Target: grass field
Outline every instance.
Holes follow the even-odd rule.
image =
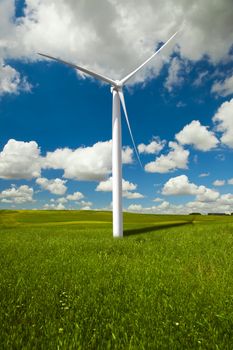
[[[233,349],[233,217],[222,216],[172,216],[124,214],[125,235],[124,239],[113,239],[111,229],[111,213],[87,211],[0,211],[0,349],[124,349]]]

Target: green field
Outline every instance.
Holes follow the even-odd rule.
[[[118,349],[233,349],[233,216],[180,216],[124,214],[125,239],[113,239],[111,228],[111,212],[76,211],[0,211],[0,349]]]

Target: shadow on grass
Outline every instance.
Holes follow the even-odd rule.
[[[190,224],[192,224],[192,221],[187,221],[189,222],[179,223],[174,223],[162,225],[157,225],[145,227],[139,228],[134,229],[124,230],[124,236],[136,235],[137,234],[146,233],[163,229],[168,228],[176,227],[178,226],[182,226]]]

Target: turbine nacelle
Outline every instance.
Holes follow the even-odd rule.
[[[123,84],[120,80],[116,80],[115,83],[115,88],[121,90],[122,90]]]
[[[116,80],[114,85],[113,83],[110,89],[111,93],[113,93],[113,91],[118,91],[116,92],[122,91],[123,85],[119,80]]]

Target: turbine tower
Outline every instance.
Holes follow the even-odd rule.
[[[134,140],[129,121],[122,89],[124,85],[156,55],[173,39],[178,32],[178,31],[170,37],[159,49],[137,68],[121,80],[113,80],[105,76],[74,64],[46,54],[38,53],[40,55],[67,65],[80,71],[95,78],[111,85],[112,101],[112,192],[113,214],[113,237],[123,237],[123,225],[122,202],[122,148],[121,125],[121,104],[123,109],[135,152],[141,167],[142,165],[140,159]]]

